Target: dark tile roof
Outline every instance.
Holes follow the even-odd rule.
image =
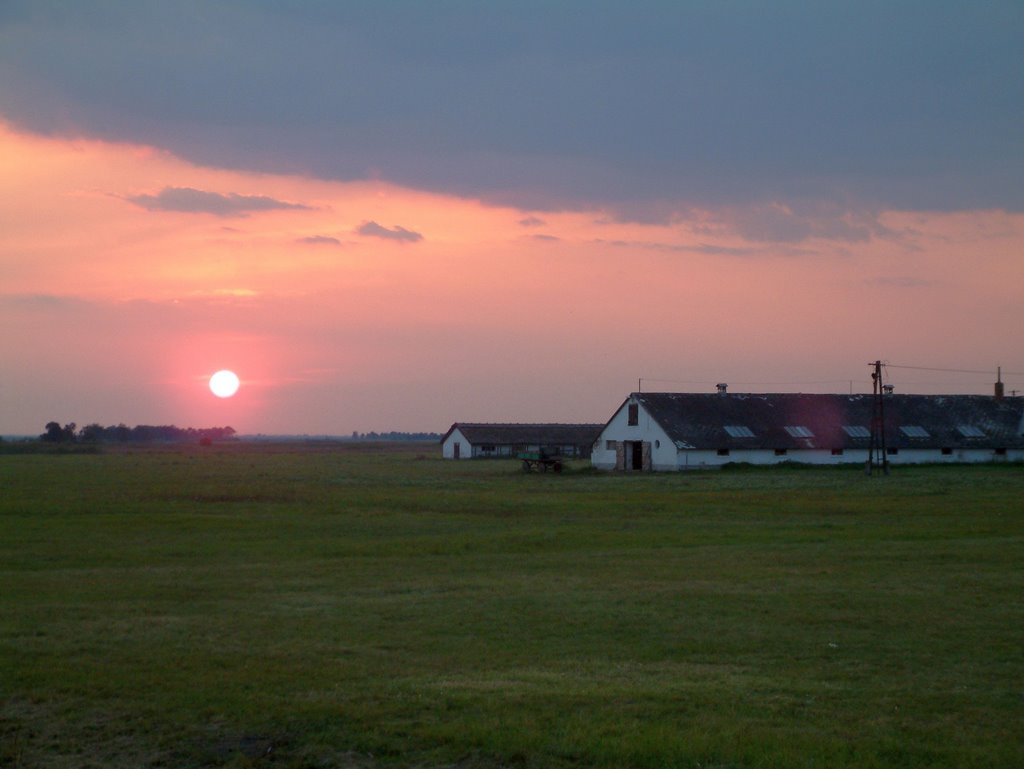
[[[603,428],[604,424],[565,424],[553,423],[531,424],[505,423],[454,423],[442,439],[442,444],[457,427],[471,444],[520,445],[567,445],[588,446],[592,445]]]
[[[716,449],[721,448],[816,449],[867,448],[874,409],[873,395],[793,394],[634,393],[634,397],[680,448]],[[891,394],[884,397],[886,447],[899,448],[1024,448],[1024,398],[996,399],[992,396]],[[754,435],[743,437],[744,430],[726,431],[726,427],[745,427]]]

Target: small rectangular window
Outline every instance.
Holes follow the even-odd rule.
[[[787,449],[775,449],[774,452],[775,456],[785,456],[787,453]]]
[[[606,440],[605,449],[611,451],[615,451],[617,447],[617,442],[613,440]]]
[[[784,429],[791,437],[798,438],[810,438],[814,437],[813,432],[808,428],[804,426],[785,426]]]
[[[899,453],[899,449],[894,447],[891,447],[887,448],[887,454],[892,455],[896,455]]]
[[[1006,448],[996,448],[993,453],[997,456],[1004,456],[1008,453],[1007,452]]]
[[[638,404],[629,404],[628,409],[628,425],[633,426],[638,425]]]
[[[860,425],[844,425],[843,429],[851,438],[870,438],[870,432],[867,427]]]
[[[980,429],[973,425],[964,424],[958,425],[957,429],[964,438],[981,438],[985,437],[985,433]]]
[[[941,454],[945,456],[947,456],[952,455],[953,451],[952,448],[947,447],[943,447],[941,450]]]
[[[831,450],[831,455],[834,456],[842,456],[844,452],[845,451],[841,448],[835,448]]]
[[[726,425],[724,428],[728,435],[734,438],[751,438],[755,437],[754,433],[749,427],[742,425]]]
[[[717,455],[720,456],[729,456],[730,454],[730,450],[728,449],[718,449],[717,451]]]
[[[900,427],[900,431],[904,433],[907,437],[914,438],[929,438],[930,434],[923,427],[916,425],[905,425]]]

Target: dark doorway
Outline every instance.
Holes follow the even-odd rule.
[[[643,470],[643,443],[640,441],[636,441],[631,443],[631,470]]]
[[[453,459],[460,459],[461,450],[461,446],[460,442],[455,442],[453,448]]]

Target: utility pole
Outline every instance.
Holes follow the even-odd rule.
[[[866,465],[866,474],[871,475],[875,468],[879,468],[887,476],[889,472],[885,434],[884,399],[885,389],[882,382],[882,362],[877,360],[869,365],[874,369],[872,373],[873,387],[873,412],[871,424],[868,457]]]

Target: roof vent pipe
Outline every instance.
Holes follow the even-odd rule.
[[[1004,396],[1004,384],[1001,380],[1001,367],[997,367],[997,381],[994,386],[994,396],[996,400],[1001,400]]]
[[[727,394],[727,383],[719,383],[716,385],[718,394],[723,396]]]

